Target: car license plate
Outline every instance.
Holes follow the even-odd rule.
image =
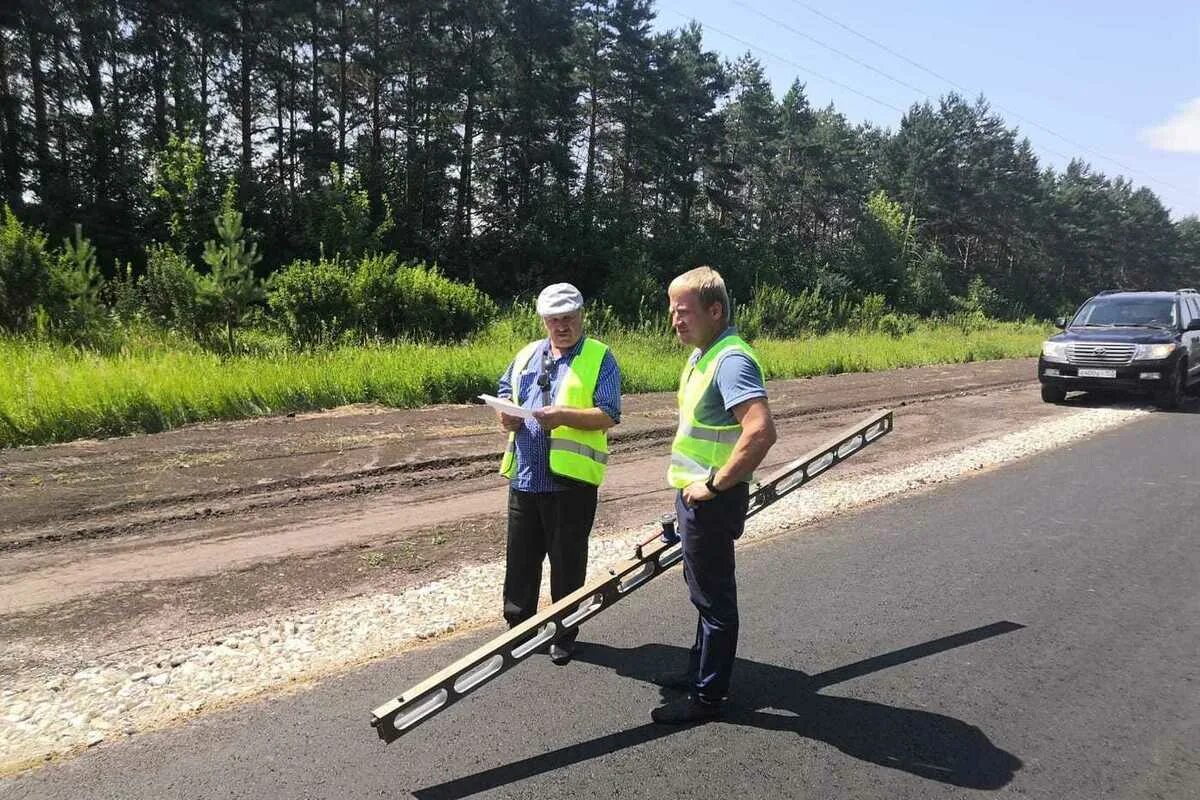
[[[1110,369],[1100,369],[1080,368],[1077,375],[1082,378],[1105,378],[1112,379],[1116,378],[1116,370]]]

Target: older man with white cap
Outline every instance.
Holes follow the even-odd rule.
[[[499,413],[500,426],[510,435],[500,471],[510,482],[503,615],[511,628],[536,614],[543,560],[549,555],[552,599],[556,601],[583,586],[586,574],[588,539],[595,517],[598,488],[604,479],[608,458],[607,429],[619,422],[621,409],[620,371],[608,346],[583,334],[583,297],[569,282],[547,286],[538,296],[536,308],[548,335],[523,347],[500,378],[498,395],[532,411],[532,419]],[[567,632],[549,647],[552,662],[562,665],[572,658],[578,629]]]

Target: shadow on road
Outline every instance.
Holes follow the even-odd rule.
[[[1149,396],[1141,396],[1110,392],[1090,391],[1071,394],[1059,405],[1076,408],[1108,408],[1124,410],[1147,410],[1161,413],[1200,414],[1200,396],[1192,395],[1185,395],[1179,407],[1171,412],[1158,409]]]
[[[1006,786],[1023,763],[1018,758],[992,744],[980,728],[944,715],[847,698],[822,696],[821,689],[868,674],[1023,628],[1013,622],[999,622],[885,654],[814,675],[779,666],[738,659],[735,670],[736,699],[721,724],[750,727],[798,735],[826,743],[855,758],[954,786],[992,790]],[[461,798],[658,739],[686,729],[649,723],[412,792],[420,800]],[[625,649],[590,643],[580,648],[576,659],[612,669],[619,675],[648,682],[666,670],[685,668],[688,655],[687,649],[653,643]]]

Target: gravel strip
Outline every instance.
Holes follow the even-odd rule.
[[[402,651],[416,642],[497,621],[503,564],[498,562],[465,567],[451,577],[395,594],[380,594],[332,602],[308,613],[271,619],[251,628],[166,652],[148,647],[70,674],[22,676],[0,691],[0,772],[10,771],[49,758],[152,729],[231,702],[347,669],[356,664]],[[919,462],[888,473],[842,479],[835,472],[779,502],[750,520],[741,547],[876,501],[922,489],[1062,445],[1136,419],[1147,412],[1135,410],[1087,409],[979,444],[952,455]],[[607,567],[629,556],[635,543],[647,537],[655,526],[646,526],[591,541],[589,579],[606,573]],[[381,687],[380,702],[388,692],[407,687]]]

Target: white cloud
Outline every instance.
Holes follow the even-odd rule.
[[[1195,98],[1178,109],[1175,114],[1159,125],[1143,129],[1140,133],[1141,140],[1155,149],[1173,152],[1200,153],[1200,98]]]

